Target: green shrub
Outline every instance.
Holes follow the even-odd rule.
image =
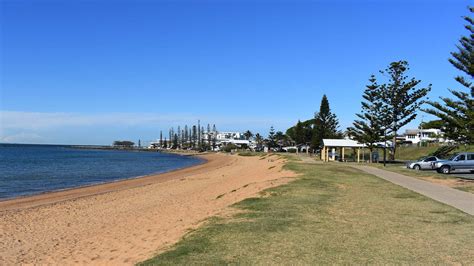
[[[241,152],[237,155],[242,156],[257,156],[258,154],[254,152],[251,152],[247,151],[245,152]]]
[[[231,152],[231,151],[239,148],[234,144],[230,143],[231,144],[228,144],[222,148],[222,151],[227,152]]]

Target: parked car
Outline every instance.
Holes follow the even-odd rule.
[[[459,153],[454,155],[448,160],[437,161],[432,163],[432,168],[436,170],[440,173],[448,174],[455,172],[474,172],[474,152],[465,152],[463,153]]]
[[[439,161],[441,160],[435,156],[424,156],[426,157],[422,157],[416,161],[408,162],[406,166],[410,169],[421,170],[431,170],[432,168],[432,163]]]

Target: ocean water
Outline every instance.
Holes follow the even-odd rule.
[[[202,163],[201,159],[189,156],[184,156],[155,152],[122,151],[116,150],[106,150],[76,149],[69,146],[0,144],[0,200],[14,197],[37,194],[50,191],[108,182],[156,173],[161,173]]]

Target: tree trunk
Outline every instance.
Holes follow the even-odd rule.
[[[392,149],[391,160],[393,161],[395,160],[396,144],[396,132],[395,134],[392,141],[393,141],[392,145]]]

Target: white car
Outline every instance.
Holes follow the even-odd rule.
[[[423,157],[415,161],[414,161],[407,163],[407,168],[417,170],[431,170],[432,168],[432,163],[434,163],[438,161],[440,161],[440,159],[435,156],[426,156],[428,157]]]

